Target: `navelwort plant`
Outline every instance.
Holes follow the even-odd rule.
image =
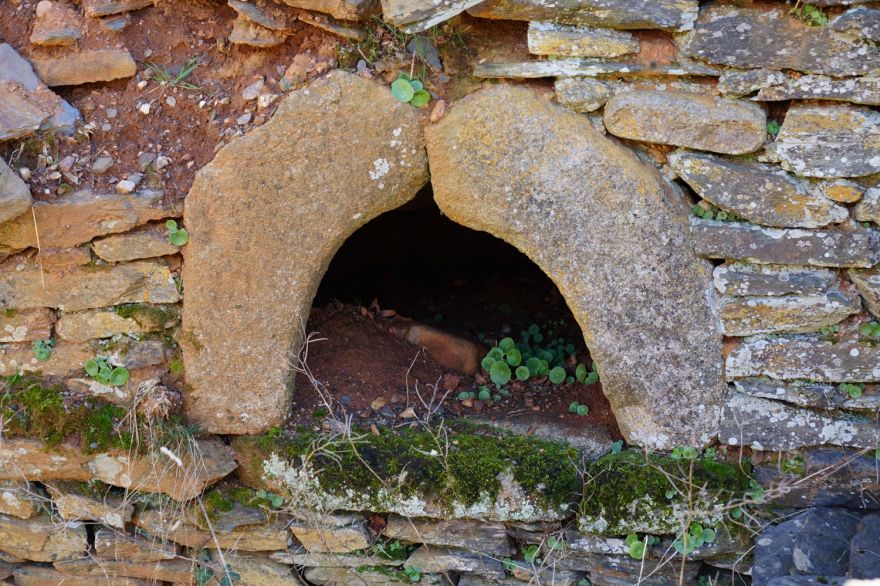
[[[186,229],[178,228],[177,222],[172,219],[167,220],[165,225],[168,230],[168,239],[170,243],[176,246],[182,246],[188,243],[189,239],[188,233]]]
[[[129,379],[129,371],[124,367],[111,365],[106,357],[98,357],[87,361],[84,365],[87,374],[99,383],[103,385],[112,386],[121,386],[127,383]]]
[[[424,85],[422,81],[413,78],[405,73],[401,73],[398,78],[391,85],[391,92],[393,97],[399,101],[404,103],[408,103],[420,108],[426,105],[430,99],[430,95],[428,91],[424,89]]]
[[[32,344],[32,350],[34,355],[37,360],[43,362],[48,361],[52,354],[53,349],[55,345],[55,341],[51,338],[47,340],[35,340]]]
[[[841,391],[849,395],[849,398],[856,399],[862,396],[865,386],[864,384],[842,383],[837,387]]]
[[[568,410],[572,413],[575,413],[580,416],[586,416],[589,412],[589,407],[576,401],[570,403]]]
[[[673,547],[680,555],[688,555],[694,552],[698,548],[705,544],[714,541],[716,535],[714,529],[710,528],[704,528],[701,524],[694,522],[689,526],[688,531],[682,533],[673,543]]]
[[[880,323],[875,321],[871,321],[862,325],[859,331],[862,336],[876,338],[880,338]]]
[[[651,535],[645,535],[644,538],[640,538],[636,533],[630,533],[625,540],[628,555],[634,559],[639,560],[643,560],[649,547],[660,544],[659,537]]]

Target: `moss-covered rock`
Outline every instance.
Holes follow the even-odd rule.
[[[581,532],[605,535],[624,535],[634,532],[656,534],[678,533],[688,520],[713,527],[724,518],[724,508],[730,500],[742,497],[749,484],[748,476],[739,467],[709,458],[702,458],[692,461],[631,451],[623,451],[606,455],[592,463],[587,472],[584,488],[584,497],[579,507],[578,526]]]
[[[392,512],[407,516],[456,517],[529,521],[561,518],[567,515],[580,493],[581,483],[576,466],[577,452],[568,445],[483,430],[451,431],[447,437],[436,430],[396,430],[382,429],[379,435],[356,431],[350,438],[303,432],[292,437],[253,436],[237,438],[233,443],[242,471],[242,480],[254,486],[267,487],[286,496],[291,505],[313,510],[364,510]]]

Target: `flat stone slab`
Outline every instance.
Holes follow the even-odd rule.
[[[749,221],[768,226],[814,228],[841,222],[849,218],[848,210],[819,193],[810,192],[805,185],[777,168],[767,165],[738,163],[719,157],[703,154],[680,151],[670,155],[669,160],[674,171],[704,199]]]
[[[28,186],[14,170],[9,167],[3,159],[0,159],[0,222],[4,222],[10,219],[20,215],[29,210],[32,202],[31,192]]]
[[[216,433],[256,433],[283,422],[289,409],[296,363],[311,303],[327,265],[347,237],[376,216],[408,202],[429,179],[418,110],[393,98],[387,87],[339,70],[286,97],[268,123],[231,142],[198,174],[186,201],[185,224],[190,235],[182,276],[187,288],[182,341],[189,393],[186,413],[206,430]],[[249,249],[269,240],[288,251],[283,262],[254,264]],[[259,368],[261,376],[256,379],[247,371]],[[337,132],[341,125],[349,129],[344,135]],[[250,389],[246,394],[233,391],[238,388]]]
[[[855,534],[849,542],[849,574],[852,578],[861,579],[876,579],[880,574],[880,514],[874,513],[862,518]]]
[[[504,524],[461,519],[439,520],[406,518],[394,515],[390,517],[382,533],[390,539],[444,546],[470,550],[501,558],[509,556],[512,551]]]
[[[554,280],[582,328],[623,435],[632,443],[669,446],[685,440],[681,435],[709,427],[719,390],[717,358],[719,339],[707,301],[709,267],[691,254],[687,244],[687,217],[660,176],[628,150],[599,134],[586,118],[550,103],[525,88],[501,84],[471,95],[426,132],[435,198],[442,212],[457,223],[488,232],[516,246]],[[598,258],[616,258],[617,273]],[[686,370],[672,366],[678,363],[691,365]],[[662,347],[646,341],[666,340]],[[491,104],[506,103],[504,112]],[[620,208],[632,211],[622,216]],[[540,225],[540,231],[525,228]]]
[[[72,526],[57,523],[46,514],[29,519],[21,519],[0,514],[0,543],[2,543],[2,552],[22,559],[40,562],[52,562],[77,559],[85,555],[88,548],[86,529],[84,525]]]
[[[280,0],[285,4],[296,8],[328,14],[335,18],[346,21],[367,21],[371,16],[380,12],[380,5],[378,0]]]
[[[880,172],[880,113],[864,106],[838,105],[814,106],[794,103],[789,109],[775,141],[769,144],[767,150],[769,155],[777,160],[783,168],[801,176],[830,178],[843,177],[858,177]]]
[[[764,88],[784,83],[789,78],[785,73],[768,69],[739,70],[729,69],[721,74],[718,81],[718,90],[727,97],[737,98],[748,95]]]
[[[866,305],[869,312],[876,317],[880,317],[880,267],[875,267],[871,269],[850,269],[847,273],[848,278],[854,283]]]
[[[404,564],[405,566],[416,567],[428,573],[442,573],[450,571],[476,573],[480,576],[501,579],[505,576],[505,570],[500,559],[466,550],[430,545],[422,545],[409,556]]]
[[[133,76],[136,72],[135,61],[127,49],[112,48],[74,51],[66,51],[62,54],[41,52],[30,56],[30,60],[39,77],[50,87],[74,85],[114,80]]]
[[[862,222],[869,222],[880,223],[880,189],[874,187],[866,190],[861,199],[855,207],[853,215],[856,220]]]
[[[724,408],[718,433],[719,440],[724,444],[749,446],[753,449],[771,451],[787,451],[809,446],[830,445],[865,448],[875,446],[880,439],[880,426],[870,418],[836,412],[833,416],[771,400],[763,399],[733,392]]]
[[[615,95],[605,104],[604,123],[609,132],[617,136],[634,140],[679,146],[729,154],[742,154],[755,151],[763,145],[766,137],[766,112],[753,103],[730,100],[707,95],[649,90],[636,90],[631,92]]]
[[[742,394],[784,402],[803,407],[818,409],[874,410],[880,407],[880,393],[864,394],[858,398],[852,398],[835,384],[804,381],[781,381],[763,378],[739,379],[734,381],[735,389]]]
[[[55,322],[55,316],[53,310],[46,308],[35,308],[33,309],[4,311],[0,316],[0,343],[28,342],[33,340],[50,338],[52,333],[52,327]]]
[[[304,576],[310,583],[322,586],[339,586],[351,584],[357,584],[365,586],[393,586],[404,585],[408,583],[394,577],[389,577],[387,569],[380,567],[351,568],[345,567],[313,567],[305,570]],[[425,586],[442,586],[449,583],[442,576],[430,574],[421,574],[418,584]]]
[[[639,42],[630,33],[608,29],[560,24],[551,22],[530,22],[527,37],[528,46],[530,54],[575,57],[591,57],[612,58],[639,52]]]
[[[574,58],[561,58],[552,60],[511,63],[479,63],[474,66],[473,75],[479,78],[527,78],[597,76],[636,76],[645,74],[675,76],[706,75],[720,75],[720,69],[687,61],[672,64],[648,65],[632,61],[612,61],[600,59]]]
[[[713,276],[716,289],[723,294],[735,296],[776,296],[792,294],[813,295],[825,292],[836,280],[836,272],[828,269],[786,265],[770,265],[739,262],[721,264],[714,269]]]
[[[93,241],[92,249],[99,258],[108,262],[122,262],[147,258],[152,258],[176,254],[180,252],[180,248],[169,242],[167,230],[162,226],[150,226],[142,229],[121,234],[113,235]]]
[[[825,293],[811,295],[757,296],[728,297],[720,300],[720,314],[723,333],[728,336],[746,336],[786,332],[797,333],[816,331],[823,327],[839,323],[847,317],[861,311],[860,297],[852,291],[832,290]]]
[[[854,34],[866,39],[873,41],[880,41],[880,10],[862,6],[850,9],[836,17],[829,25],[832,30]]]
[[[848,339],[837,341],[827,340],[818,335],[791,335],[768,338],[760,338],[747,340],[734,347],[727,356],[725,370],[728,379],[758,376],[764,376],[784,380],[802,379],[820,382],[874,382],[880,380],[880,348],[873,344],[859,339]]]
[[[602,107],[612,95],[612,89],[607,84],[595,79],[584,77],[582,78],[567,78],[557,79],[554,84],[554,88],[558,102],[562,105],[577,112],[585,113],[594,111]]]
[[[509,20],[544,21],[576,25],[590,25],[618,29],[634,28],[639,29],[690,30],[697,16],[698,4],[696,0],[568,0],[550,3],[539,0],[489,0],[469,10],[469,14],[482,18]]]
[[[880,231],[858,227],[845,230],[818,230],[769,228],[741,222],[724,222],[692,218],[691,225],[694,248],[697,254],[706,257],[775,264],[812,265],[828,267],[873,267],[880,259]]]
[[[880,51],[864,40],[840,35],[826,26],[811,27],[788,13],[789,8],[742,7],[718,4],[705,6],[700,12],[693,33],[684,39],[682,51],[685,55],[711,63],[746,68],[785,69],[837,77],[863,75],[880,67]],[[775,39],[771,44],[766,39]]]
[[[817,75],[805,75],[798,78],[789,80],[779,85],[775,85],[761,89],[756,97],[757,101],[773,101],[815,99],[842,101],[867,105],[880,105],[880,79],[872,77],[841,79]]]
[[[384,19],[407,33],[411,33],[423,31],[437,24],[445,21],[478,4],[482,0],[382,0],[382,10]]]

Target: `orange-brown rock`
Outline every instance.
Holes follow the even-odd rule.
[[[35,308],[31,309],[19,310],[10,309],[0,313],[0,343],[23,342],[50,338],[52,326],[55,320],[55,315],[53,311],[47,308]]]
[[[483,353],[480,346],[466,339],[423,324],[412,325],[407,331],[405,338],[410,343],[424,348],[434,361],[443,366],[469,376],[473,375],[479,370],[481,358]]]

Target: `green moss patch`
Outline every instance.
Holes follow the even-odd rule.
[[[178,315],[175,309],[155,305],[131,303],[132,304],[124,304],[116,307],[116,314],[123,318],[132,319],[144,328],[163,329],[172,325],[178,320]]]
[[[273,452],[295,467],[307,461],[323,491],[334,496],[358,495],[377,511],[387,507],[381,496],[390,486],[401,500],[411,497],[446,504],[450,509],[457,505],[474,505],[498,494],[503,488],[503,479],[509,475],[522,488],[531,502],[545,509],[556,510],[576,502],[581,490],[581,481],[575,465],[579,457],[573,447],[530,437],[503,434],[489,429],[475,430],[468,427],[466,431],[450,430],[447,436],[421,429],[394,430],[383,428],[377,436],[366,430],[355,430],[352,441],[309,432],[299,433],[291,437],[281,437],[278,433],[239,439],[235,451],[248,453],[246,460],[251,468],[244,476],[252,479],[261,477],[263,464]]]
[[[748,487],[748,476],[738,466],[707,458],[699,458],[693,461],[693,470],[690,461],[628,450],[613,454],[609,454],[593,462],[588,469],[579,514],[579,527],[583,532],[607,535],[624,535],[634,532],[661,534],[675,533],[681,528],[683,520],[692,512],[695,520],[711,526],[720,521],[724,515],[723,507],[732,499],[741,498]],[[689,483],[691,487],[690,505],[688,495]]]

